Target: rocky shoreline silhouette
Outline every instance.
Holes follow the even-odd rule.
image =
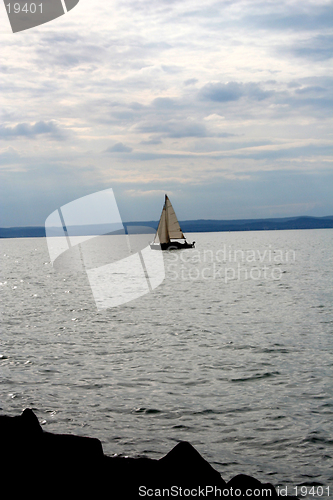
[[[105,455],[100,441],[95,438],[66,434],[56,434],[44,431],[32,409],[25,409],[20,416],[0,416],[0,429],[2,468],[2,478],[1,491],[14,496],[30,493],[35,498],[109,498],[113,499],[166,498],[170,497],[187,498],[231,498],[236,497],[279,498],[277,491],[271,483],[264,484],[252,477],[239,474],[226,483],[219,473],[187,442],[180,442],[173,449],[160,459],[118,457]],[[284,498],[297,498],[284,495]]]

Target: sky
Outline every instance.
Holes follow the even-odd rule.
[[[333,119],[333,2],[324,0],[204,0],[135,0],[112,1],[80,0],[79,4],[67,14],[39,27],[12,34],[3,6],[0,11],[1,79],[0,169],[1,173],[0,227],[42,225],[51,212],[75,199],[109,188],[113,189],[123,221],[158,221],[166,192],[170,197],[179,219],[235,219],[333,215],[332,123]]]

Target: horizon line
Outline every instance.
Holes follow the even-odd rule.
[[[331,215],[320,216],[304,215],[289,216],[279,217],[272,217],[250,218],[226,219],[215,219],[209,218],[205,219],[201,218],[195,219],[183,219],[178,222],[199,222],[210,221],[217,222],[254,221],[273,220],[290,219],[307,218],[320,219],[329,218],[333,218],[333,214]],[[11,226],[0,226],[0,229],[10,229],[33,228],[38,228],[45,227],[44,223],[43,225],[33,225]],[[157,223],[159,221],[151,219],[152,220],[130,221],[126,221],[122,224],[144,223],[151,222]],[[106,223],[102,224],[81,224],[83,226],[106,225]],[[82,226],[76,225],[71,227]]]

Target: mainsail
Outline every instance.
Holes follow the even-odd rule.
[[[154,243],[159,243],[161,244],[170,242],[171,239],[186,239],[180,227],[177,217],[170,201],[167,195],[165,195],[165,201],[159,223],[156,234],[154,239]]]

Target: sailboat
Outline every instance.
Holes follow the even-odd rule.
[[[181,249],[194,248],[195,242],[191,243],[187,242],[185,236],[180,227],[177,217],[170,201],[167,195],[165,195],[165,200],[160,219],[155,237],[153,241],[150,245],[151,249],[166,250]]]

